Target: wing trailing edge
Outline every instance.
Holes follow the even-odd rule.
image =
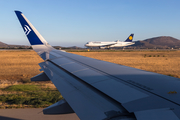
[[[43,72],[31,78],[31,81],[50,81],[49,77]]]
[[[63,114],[74,113],[73,109],[72,109],[66,101],[67,100],[63,99],[62,100],[44,109],[43,112],[45,114]]]

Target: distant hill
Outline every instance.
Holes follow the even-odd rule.
[[[153,49],[154,48],[158,48],[162,49],[165,48],[163,49],[170,48],[180,48],[180,40],[177,39],[172,37],[166,36],[160,36],[162,37],[157,37],[146,39],[142,41],[136,41],[134,45],[130,46],[132,47],[141,48],[149,48]]]
[[[2,42],[0,42],[0,47],[8,47],[8,45]]]
[[[20,45],[9,45],[5,43],[1,42],[0,43],[0,48],[7,49],[7,48],[14,49],[18,48],[22,49],[26,48],[24,49],[30,48],[30,46]]]

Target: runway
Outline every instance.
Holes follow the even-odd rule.
[[[80,120],[76,114],[75,113],[71,114],[55,115],[44,115],[42,111],[44,109],[42,108],[34,108],[30,109],[0,109],[0,120]]]

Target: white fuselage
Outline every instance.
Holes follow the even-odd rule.
[[[125,42],[117,41],[113,41],[111,42],[88,42],[84,45],[87,47],[103,47],[107,48],[114,47],[122,47],[132,45],[135,43],[131,42]]]

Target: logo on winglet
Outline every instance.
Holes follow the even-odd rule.
[[[25,34],[28,35],[31,31],[32,30],[28,27],[30,26],[25,25],[24,27],[25,31]]]

